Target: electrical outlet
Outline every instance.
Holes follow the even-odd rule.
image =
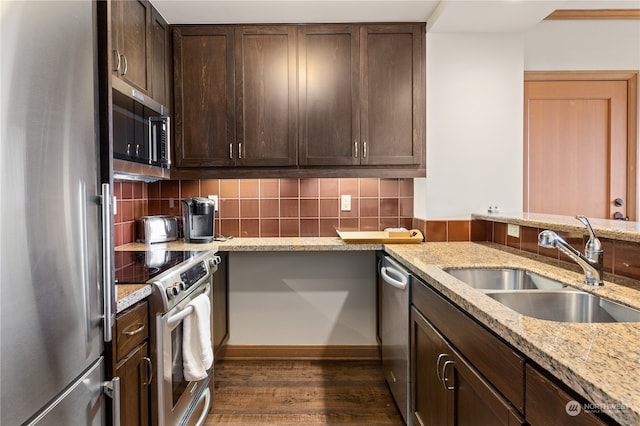
[[[214,208],[215,211],[218,211],[218,195],[208,195],[208,199],[213,200],[214,202],[215,207]]]
[[[341,198],[341,211],[351,211],[351,195],[347,195],[349,194],[345,195],[342,195]]]
[[[520,238],[520,226],[518,225],[512,224],[508,224],[507,233],[507,235],[512,237],[519,238]]]

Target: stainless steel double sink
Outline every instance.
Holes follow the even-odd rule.
[[[474,288],[481,290],[490,297],[521,314],[539,319],[562,322],[585,323],[630,322],[640,322],[640,311],[632,308],[574,288],[566,285],[561,282],[524,269],[512,268],[494,268],[490,269],[478,268],[469,268],[455,269],[451,268],[444,271]]]

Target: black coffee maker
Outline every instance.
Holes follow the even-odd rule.
[[[185,242],[192,243],[208,243],[214,241],[215,231],[215,201],[205,198],[189,198],[182,200],[183,233]]]

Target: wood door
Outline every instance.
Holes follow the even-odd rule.
[[[112,40],[113,46],[120,54],[120,68],[116,75],[145,92],[149,91],[149,74],[147,63],[149,48],[149,26],[151,10],[151,4],[145,0],[118,0],[113,2],[112,15]]]
[[[121,411],[120,424],[124,426],[145,426],[149,425],[150,410],[149,402],[150,394],[150,360],[148,352],[148,344],[146,341],[127,356],[124,360],[119,363],[115,370],[114,376],[120,377],[121,383]]]
[[[300,133],[299,138],[301,165],[354,165],[360,163],[357,143],[360,138],[359,83],[359,34],[357,25],[336,25],[312,25],[300,27],[298,40]]]
[[[613,219],[617,211],[621,217],[635,218],[635,145],[629,131],[633,126],[629,121],[630,114],[628,94],[633,91],[629,86],[633,81],[583,81],[525,81],[524,188],[524,210],[529,212],[568,215],[583,215],[596,218]],[[615,199],[621,199],[623,206],[616,205]]]
[[[453,393],[448,390],[442,380],[441,370],[447,360],[448,346],[446,342],[433,327],[421,314],[417,309],[411,307],[411,347],[412,395],[413,418],[416,425],[453,425]]]
[[[295,26],[246,26],[237,28],[235,37],[236,79],[237,165],[246,166],[295,166],[297,162],[297,99]]]
[[[177,167],[200,167],[233,166],[235,162],[235,113],[234,60],[234,40],[233,27],[225,26],[208,26],[204,27],[179,27],[174,30],[174,76],[175,158]]]
[[[424,26],[420,24],[387,24],[383,25],[363,25],[360,32],[362,76],[361,99],[361,164],[378,165],[405,165],[420,164],[424,134],[425,110],[424,112],[425,96],[423,74],[425,64],[424,53]]]
[[[150,38],[151,42],[151,57],[149,62],[151,78],[151,96],[159,103],[169,108],[171,100],[170,92],[172,78],[171,73],[171,35],[169,26],[157,10],[152,7],[152,14],[150,30],[151,34]]]

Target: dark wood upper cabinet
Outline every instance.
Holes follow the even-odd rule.
[[[171,44],[172,38],[169,26],[157,10],[152,8],[150,29],[151,55],[149,62],[151,77],[151,96],[158,102],[171,110],[171,89],[173,81],[171,71],[172,55]]]
[[[380,25],[338,25],[304,26],[300,28],[299,51],[300,114],[301,118],[300,144],[301,148],[300,163],[304,165],[342,166],[347,165],[421,165],[425,131],[424,54],[424,26],[420,24],[384,24]]]
[[[235,162],[236,129],[235,116],[234,28],[230,26],[205,26],[201,27],[178,27],[174,29],[174,89],[175,163],[178,168],[193,167],[216,167],[233,166]]]
[[[174,92],[175,166],[171,176],[181,179],[224,177],[402,177],[425,176],[425,24],[403,24],[334,24],[179,26],[174,28]]]
[[[361,164],[374,165],[408,165],[421,164],[425,127],[424,37],[424,27],[420,25],[363,25],[360,30],[362,88],[361,93]]]
[[[359,165],[358,146],[360,135],[359,88],[359,33],[357,25],[337,25],[319,25],[301,26],[299,30],[299,70],[300,150],[300,164],[315,166]]]
[[[125,81],[148,94],[150,89],[150,74],[147,64],[149,48],[149,24],[151,20],[151,11],[152,7],[147,0],[112,0],[112,30],[113,66],[112,71],[117,77]]]
[[[235,35],[237,144],[235,148],[237,166],[295,166],[297,162],[297,107],[295,26],[244,26],[236,28]]]

